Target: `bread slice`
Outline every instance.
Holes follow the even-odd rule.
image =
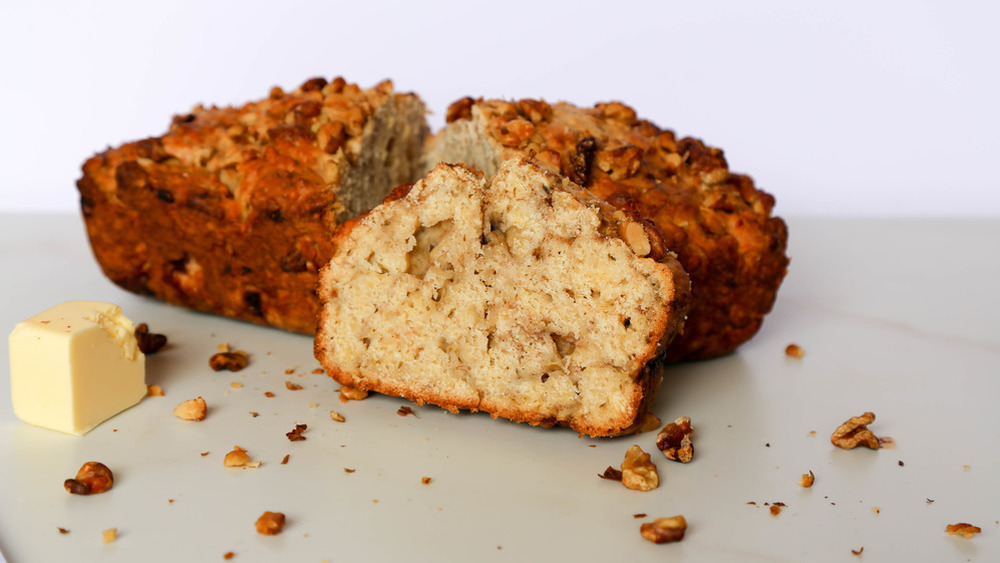
[[[427,170],[440,162],[463,162],[492,175],[504,160],[519,155],[531,156],[549,170],[561,172],[613,205],[651,219],[662,233],[666,247],[675,252],[692,280],[692,304],[684,330],[667,351],[668,361],[704,359],[729,353],[756,333],[772,306],[788,265],[786,223],[771,215],[774,197],[756,188],[749,177],[731,173],[721,151],[692,138],[678,139],[673,132],[636,117],[636,111],[621,103],[602,103],[591,108],[527,99],[514,102],[463,98],[448,108],[448,126],[429,140],[425,157]]]
[[[77,186],[92,249],[105,274],[122,288],[191,308],[310,334],[314,331],[320,303],[313,290],[319,269],[333,253],[329,235],[339,223],[379,203],[396,185],[418,179],[420,154],[427,131],[424,106],[415,95],[394,93],[390,81],[365,90],[338,77],[331,81],[315,77],[290,93],[274,87],[268,97],[239,107],[199,108],[175,118],[167,134],[110,149],[87,160]]]
[[[492,179],[459,165],[438,165],[422,180],[388,198],[386,202],[338,229],[333,257],[320,273],[319,292],[323,304],[314,352],[328,373],[342,384],[439,405],[455,412],[464,408],[537,425],[564,425],[593,436],[617,435],[635,428],[658,384],[657,360],[682,324],[689,299],[689,280],[673,255],[662,250],[655,228],[590,196],[563,177],[549,173],[519,157],[501,165]]]

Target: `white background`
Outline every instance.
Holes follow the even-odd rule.
[[[874,1],[562,2],[354,2],[256,1],[211,4],[188,0],[167,2],[5,2],[0,10],[0,211],[76,211],[75,183],[82,160],[108,146],[165,132],[171,116],[197,104],[235,104],[264,96],[273,84],[290,90],[311,76],[342,76],[365,87],[391,77],[399,90],[419,92],[432,111],[432,128],[441,125],[446,105],[461,96],[534,97],[585,104],[615,99],[634,105],[642,117],[725,149],[732,170],[748,173],[778,198],[777,212],[783,215],[1000,216],[1000,173],[995,159],[1000,146],[998,4],[986,2]]]

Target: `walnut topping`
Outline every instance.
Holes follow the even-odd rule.
[[[869,411],[860,416],[853,417],[844,423],[835,430],[831,437],[831,442],[836,446],[845,449],[852,449],[860,445],[864,445],[871,449],[879,449],[880,445],[878,439],[871,431],[867,429],[867,425],[872,424],[875,419],[875,415]]]
[[[522,114],[535,124],[551,118],[552,114],[552,108],[548,103],[542,100],[522,99],[517,103]]]
[[[446,115],[446,123],[451,123],[458,120],[471,118],[471,109],[476,100],[470,97],[464,97],[454,102],[447,108]]]
[[[645,229],[641,223],[637,222],[627,222],[620,229],[621,237],[635,253],[638,256],[643,257],[649,255],[651,250],[651,245]]]
[[[689,417],[679,417],[673,422],[666,425],[657,435],[656,444],[668,459],[685,463],[690,462],[693,458],[693,428]]]
[[[207,410],[207,406],[205,400],[200,396],[196,398],[183,401],[173,410],[173,414],[179,418],[190,421],[201,421],[205,419]]]
[[[603,474],[598,474],[599,477],[603,479],[618,481],[622,481],[623,477],[622,471],[611,466],[608,466],[605,470]]]
[[[659,479],[655,465],[650,460],[650,455],[646,453],[636,444],[629,448],[621,465],[622,477],[622,484],[628,489],[643,491],[649,491],[658,487]]]
[[[307,438],[301,434],[307,429],[307,424],[296,424],[294,429],[291,431],[286,433],[286,437],[291,441],[303,441],[307,439]]]
[[[643,150],[636,146],[628,145],[609,150],[599,151],[595,153],[593,162],[598,168],[606,173],[612,180],[621,181],[629,178],[637,173],[642,164]]]
[[[330,413],[331,419],[337,422],[343,423],[346,419],[343,415],[335,411],[330,410]]]
[[[531,121],[519,118],[517,118],[500,125],[497,131],[497,141],[507,147],[516,147],[529,139],[534,133],[535,128]]]
[[[163,396],[165,395],[162,389],[159,385],[153,385],[147,386],[147,396]]]
[[[646,539],[657,544],[667,543],[681,541],[684,537],[686,531],[687,525],[685,518],[680,515],[667,518],[657,518],[651,523],[643,523],[640,527],[640,534]]]
[[[967,523],[959,523],[953,524],[947,526],[945,531],[951,535],[960,535],[966,538],[972,538],[974,535],[982,532],[981,528]]]
[[[597,141],[592,135],[579,140],[576,145],[574,154],[571,158],[572,167],[569,171],[570,179],[581,185],[586,185],[589,179],[590,169],[597,147]]]
[[[158,334],[149,332],[147,323],[140,323],[134,328],[134,333],[139,350],[144,354],[149,355],[154,354],[161,350],[167,343],[167,337],[162,334]]]
[[[224,344],[219,346],[220,351],[210,357],[209,364],[214,371],[228,370],[234,372],[244,369],[249,364],[249,357],[246,352],[238,350],[230,350],[228,345]]]
[[[601,103],[594,105],[604,117],[630,123],[635,121],[636,117],[636,112],[630,107],[619,102],[612,102],[608,103]]]
[[[282,532],[286,519],[284,514],[280,512],[274,512],[266,511],[255,521],[255,526],[258,533],[264,535],[276,535]]]
[[[805,352],[799,345],[792,343],[787,346],[784,353],[788,356],[796,358],[802,358]]]
[[[363,400],[368,396],[368,392],[366,390],[344,385],[340,387],[339,391],[340,393],[340,400],[345,403],[351,400]]]
[[[802,474],[800,481],[800,485],[805,488],[810,488],[814,483],[815,477],[813,472],[810,469],[807,474]]]
[[[247,450],[237,445],[234,449],[226,454],[223,462],[225,467],[242,467],[248,465],[250,462],[250,458],[247,452]]]

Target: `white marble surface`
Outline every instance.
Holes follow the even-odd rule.
[[[571,431],[538,429],[476,415],[452,415],[432,407],[412,407],[417,416],[397,416],[402,400],[381,396],[342,405],[329,378],[312,374],[310,338],[186,311],[125,293],[103,278],[93,261],[77,216],[0,216],[0,327],[8,327],[64,299],[108,300],[120,304],[130,317],[170,336],[170,347],[148,361],[148,382],[162,385],[167,397],[149,398],[80,439],[32,427],[17,421],[10,407],[7,346],[0,353],[0,546],[10,563],[38,561],[140,561],[217,560],[231,550],[239,561],[395,560],[854,561],[851,550],[865,547],[860,561],[1000,561],[1000,408],[1000,261],[1000,221],[792,219],[789,276],[761,333],[737,353],[719,360],[669,367],[654,410],[664,420],[690,415],[696,428],[694,463],[676,465],[654,452],[663,484],[654,492],[637,493],[596,477],[607,465],[617,465],[632,442],[653,451],[653,434],[601,440],[580,439]],[[873,431],[896,440],[895,449],[842,451],[831,446],[828,435],[846,418],[870,410],[878,415]],[[114,490],[95,497],[68,496],[60,484],[86,460],[103,461],[119,476]],[[638,535],[639,522],[682,513],[691,526],[680,544],[652,545]],[[253,353],[252,365],[238,374],[216,374],[206,361],[222,341]],[[186,424],[169,414],[178,401],[200,395],[210,403],[208,419]],[[258,536],[252,523],[263,510],[285,511],[290,523],[279,537]],[[237,443],[264,463],[256,470],[226,469],[220,460]],[[978,524],[984,533],[971,539],[946,535],[944,526],[959,522]],[[307,441],[292,443],[283,436],[298,422],[308,423]],[[793,341],[805,348],[805,358],[787,358],[783,348]],[[118,541],[102,546],[101,529],[118,527]],[[811,490],[798,486],[799,476],[811,469],[817,478]],[[787,505],[777,518],[762,504],[777,501]],[[330,409],[344,413],[345,424],[331,422]],[[301,383],[303,391],[288,391],[285,380]]]

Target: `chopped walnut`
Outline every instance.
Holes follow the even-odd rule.
[[[301,385],[294,383],[290,381],[285,381],[285,385],[286,389],[291,390],[300,390],[303,388]]]
[[[368,396],[368,392],[366,390],[344,385],[339,388],[340,396],[340,400],[345,403],[351,400],[363,400]]]
[[[234,372],[244,369],[249,364],[249,356],[246,352],[238,350],[230,350],[228,345],[221,345],[219,352],[211,356],[209,363],[210,367],[215,371],[227,370]]]
[[[651,523],[643,523],[640,527],[640,534],[646,539],[657,544],[667,543],[681,541],[684,537],[686,531],[687,525],[685,518],[680,515],[667,518],[657,518]]]
[[[785,350],[785,354],[790,357],[799,358],[803,358],[805,351],[798,345],[793,343],[788,345]]]
[[[78,494],[82,495],[97,494],[105,492],[113,487],[114,479],[113,474],[107,466],[99,462],[86,462],[81,466],[75,478],[64,480],[64,488],[72,494]]]
[[[148,355],[154,354],[161,350],[167,343],[167,337],[162,334],[158,334],[149,332],[147,323],[140,323],[135,327],[134,332],[138,348],[143,354]]]
[[[274,512],[266,511],[255,521],[255,526],[258,533],[264,535],[277,535],[281,532],[285,524],[285,515],[280,512]]]
[[[947,526],[945,531],[951,535],[960,535],[966,538],[972,538],[974,535],[982,532],[981,528],[967,523],[959,523],[953,524]]]
[[[285,434],[289,441],[303,441],[307,439],[307,438],[301,434],[307,429],[307,424],[296,424],[293,430]]]
[[[598,474],[599,477],[607,480],[622,481],[623,477],[622,471],[611,466],[608,466],[605,470],[603,474]]]
[[[163,396],[165,395],[162,389],[159,385],[153,385],[147,386],[147,396]]]
[[[234,446],[234,449],[226,454],[224,458],[224,466],[229,467],[239,467],[246,466],[250,461],[249,455],[245,449],[239,446]]]
[[[875,415],[869,411],[860,416],[853,417],[844,423],[835,430],[831,437],[831,442],[836,446],[845,449],[852,449],[860,445],[864,445],[871,449],[879,449],[880,444],[878,439],[871,431],[867,429],[867,425],[872,424],[875,419]]]
[[[807,474],[803,474],[800,479],[800,485],[805,488],[810,488],[814,483],[815,477],[813,472],[810,469]]]
[[[337,422],[343,423],[346,419],[343,415],[335,411],[330,410],[330,413],[331,419]]]
[[[115,541],[117,537],[117,528],[111,528],[103,530],[102,535],[102,539],[104,544],[109,544]]]
[[[194,399],[190,399],[182,402],[173,410],[173,414],[179,418],[190,421],[201,421],[205,419],[207,410],[207,406],[205,400],[200,396]]]
[[[693,428],[689,417],[679,417],[673,422],[666,425],[657,435],[656,445],[669,460],[689,463],[693,458]]]
[[[643,491],[649,491],[658,487],[659,480],[655,465],[650,460],[649,454],[644,452],[638,445],[634,445],[629,448],[621,465],[622,477],[622,484],[628,489]]]

